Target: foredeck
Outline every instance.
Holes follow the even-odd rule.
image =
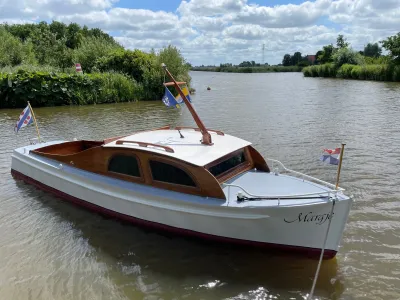
[[[259,207],[264,206],[286,206],[303,205],[330,202],[329,198],[337,195],[331,188],[309,181],[299,178],[282,174],[276,175],[272,173],[249,171],[229,180],[222,186],[229,206],[242,207],[255,206]],[[238,202],[237,198],[239,191],[244,197],[254,198],[253,194],[265,198],[258,201],[248,201]],[[337,194],[338,199],[347,199],[339,190]],[[246,191],[252,195],[247,194]]]
[[[242,139],[226,134],[222,135],[215,132],[209,131],[212,136],[213,145],[205,145],[200,142],[202,135],[200,132],[192,129],[182,129],[181,132],[184,138],[181,138],[178,130],[174,129],[159,130],[139,132],[116,140],[106,144],[102,147],[113,147],[129,149],[140,149],[176,158],[198,166],[204,166],[226,155],[249,145],[251,145],[251,143]],[[143,144],[147,144],[145,148]]]

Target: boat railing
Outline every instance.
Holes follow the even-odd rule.
[[[282,169],[287,172],[302,177],[303,181],[306,179],[313,181],[322,185],[329,189],[322,191],[310,193],[291,194],[279,195],[257,195],[250,192],[243,187],[239,185],[226,183],[222,183],[223,187],[228,187],[228,201],[227,205],[229,205],[230,195],[230,191],[231,187],[237,188],[241,191],[247,195],[244,195],[240,192],[237,194],[238,200],[242,197],[246,198],[251,197],[249,200],[277,200],[279,206],[281,200],[300,200],[318,198],[325,198],[336,197],[338,193],[342,193],[345,189],[338,187],[330,183],[311,176],[303,173],[286,168],[280,161],[273,159],[265,159],[272,162],[272,170],[274,170],[274,162],[281,166]],[[277,172],[276,170],[273,172]]]
[[[342,191],[336,190],[329,190],[320,192],[308,193],[296,194],[274,195],[259,195],[253,194],[251,193],[241,186],[233,184],[229,184],[223,183],[223,186],[240,188],[239,189],[241,190],[247,195],[254,198],[259,198],[262,200],[295,200],[308,199],[305,197],[317,196],[321,196],[317,198],[321,198],[336,194]]]
[[[296,171],[290,169],[286,167],[285,167],[283,163],[279,161],[274,159],[266,158],[267,161],[271,161],[272,163],[272,171],[274,171],[274,163],[276,163],[285,171],[289,173],[294,174],[301,177],[304,181],[304,179],[308,179],[315,182],[319,183],[327,187],[332,188],[332,191],[340,192],[339,191],[344,192],[342,191],[346,190],[340,187],[335,188],[337,187],[335,185],[325,181],[319,179],[309,175]]]

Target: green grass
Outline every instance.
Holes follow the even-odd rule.
[[[400,66],[395,66],[388,64],[367,64],[359,65],[343,64],[340,68],[336,69],[333,64],[326,64],[322,65],[316,65],[307,67],[303,69],[303,73],[305,77],[334,77],[346,79],[370,80],[379,81],[400,81]]]

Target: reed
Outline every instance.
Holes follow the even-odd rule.
[[[367,64],[359,65],[347,64],[343,64],[340,68],[336,69],[333,64],[326,64],[322,65],[316,65],[303,68],[303,73],[305,77],[334,77],[346,79],[371,80],[378,81],[400,81],[400,66],[397,66],[389,64]]]

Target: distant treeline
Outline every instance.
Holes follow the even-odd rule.
[[[72,104],[98,103],[141,100],[157,100],[162,98],[164,74],[160,64],[164,62],[177,80],[190,83],[189,66],[176,47],[169,46],[157,52],[153,51],[148,53],[138,50],[129,50],[124,48],[112,37],[98,28],[90,29],[86,26],[82,27],[76,23],[66,24],[54,21],[52,23],[18,24],[14,25],[0,24],[0,97],[1,107],[23,107],[28,99],[42,106]],[[85,80],[75,78],[76,74],[74,66],[75,62],[81,64]],[[122,82],[126,93],[116,90]],[[51,100],[53,92],[58,100]],[[126,88],[129,83],[132,88]],[[96,95],[91,99],[90,94]]]
[[[302,72],[302,66],[292,66],[288,67],[282,66],[266,66],[268,65],[262,66],[238,66],[240,65],[235,66],[231,64],[222,64],[219,66],[203,66],[191,67],[191,71],[201,71],[218,72],[241,73],[258,73],[281,72]]]

